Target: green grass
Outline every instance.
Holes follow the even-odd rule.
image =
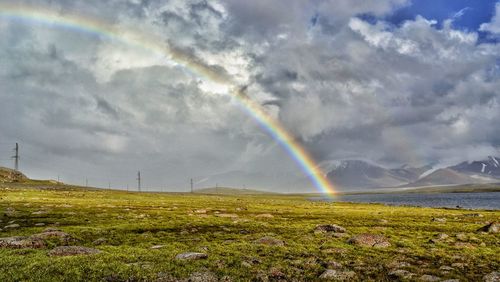
[[[183,280],[198,271],[209,271],[220,277],[230,277],[232,281],[249,281],[268,276],[272,280],[272,269],[282,272],[287,280],[315,281],[327,267],[329,260],[343,264],[343,269],[355,271],[359,281],[376,280],[390,280],[388,273],[396,262],[408,262],[403,268],[420,276],[426,274],[479,282],[484,275],[500,269],[500,236],[496,234],[480,234],[475,231],[488,222],[500,219],[500,211],[476,211],[485,217],[469,217],[471,211],[444,209],[401,207],[367,204],[311,202],[301,196],[286,196],[273,194],[255,195],[208,195],[186,194],[135,193],[101,190],[86,190],[74,187],[43,185],[40,190],[37,183],[29,185],[2,185],[0,189],[0,228],[13,220],[22,226],[18,229],[0,232],[0,237],[28,236],[54,226],[72,235],[78,240],[70,244],[98,248],[102,253],[90,256],[53,257],[46,254],[59,243],[51,240],[45,249],[0,249],[0,281],[153,281],[165,274]],[[346,242],[348,237],[338,238],[325,234],[315,234],[312,229],[319,224],[337,224],[346,228],[350,236],[362,233],[382,234],[389,238],[392,247],[381,249],[352,246]],[[195,261],[175,261],[176,254],[189,251],[200,251],[209,255],[208,259]],[[285,241],[286,245],[276,247],[254,244],[255,240],[265,236],[271,236]],[[449,240],[433,244],[428,241],[439,233],[451,235]],[[462,262],[463,266],[448,273],[444,273],[438,268]],[[466,248],[456,246],[458,232],[467,235]],[[238,218],[217,217],[216,213],[237,214]],[[97,246],[92,243],[98,238],[106,238],[106,243]],[[254,216],[265,213],[272,214],[275,218],[259,218]],[[447,218],[445,223],[432,222],[432,217]],[[209,210],[206,215],[194,213],[199,209]],[[154,245],[166,245],[160,249],[150,249]],[[35,215],[31,213],[41,210],[48,213]],[[35,223],[45,223],[46,227],[35,227]],[[14,213],[4,212],[14,209]],[[388,223],[380,223],[383,218]]]

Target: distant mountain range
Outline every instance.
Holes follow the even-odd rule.
[[[328,172],[327,177],[339,190],[344,191],[365,190],[377,188],[420,187],[428,186],[474,184],[500,183],[500,157],[489,157],[480,161],[464,162],[450,167],[438,168],[428,165],[417,167],[406,165],[395,168],[387,168],[367,160],[352,160],[332,161],[324,164],[323,169]],[[304,177],[294,179],[286,175],[281,175],[270,173],[260,173],[240,171],[231,171],[225,173],[208,176],[197,186],[201,187],[215,187],[217,183],[219,186],[247,188],[265,190],[282,190],[285,186],[291,192],[312,191],[310,179]]]
[[[338,165],[329,171],[327,175],[329,179],[333,184],[341,189],[347,190],[373,188],[414,187],[442,185],[498,183],[500,180],[500,158],[490,156],[487,160],[468,162],[464,162],[454,166],[436,169],[429,165],[421,167],[411,167],[406,165],[399,168],[391,169],[362,160],[346,160],[338,162]]]

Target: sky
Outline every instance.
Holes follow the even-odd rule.
[[[251,1],[151,0],[55,0],[19,1],[2,0],[0,4],[0,153],[0,165],[12,167],[12,149],[17,141],[21,149],[20,169],[33,178],[58,179],[68,183],[107,187],[136,189],[136,171],[141,170],[144,189],[163,191],[187,191],[192,177],[196,187],[231,186],[282,191],[313,191],[314,187],[294,160],[223,87],[166,56],[138,46],[82,29],[2,13],[2,4],[14,4],[26,10],[57,13],[61,17],[79,17],[102,22],[123,34],[135,33],[190,55],[196,61],[229,77],[288,130],[326,171],[339,159],[365,159],[393,168],[404,164],[445,166],[468,160],[479,160],[491,155],[500,156],[500,42],[500,2],[467,0],[331,0],[255,0]]]

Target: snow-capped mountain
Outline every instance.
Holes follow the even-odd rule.
[[[500,177],[500,158],[491,156],[489,156],[487,160],[468,162],[464,162],[452,167],[450,167],[456,171],[461,172],[469,174],[475,174],[486,175],[494,177]]]
[[[384,187],[394,187],[406,184],[410,181],[404,176],[406,172],[400,171],[393,171],[371,163],[361,160],[345,160],[340,162],[338,166],[331,170],[327,175],[330,181],[336,186],[340,188],[361,188]]]

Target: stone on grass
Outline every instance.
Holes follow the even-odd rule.
[[[446,222],[446,218],[433,218],[432,220],[433,222],[444,223]]]
[[[483,281],[486,282],[500,282],[500,272],[493,272],[489,274],[488,274],[483,277]]]
[[[208,271],[205,271],[201,272],[196,272],[192,273],[188,279],[189,282],[217,282],[219,281],[217,277],[214,273]]]
[[[52,228],[48,228],[43,231],[43,232],[35,234],[34,234],[30,237],[36,238],[43,239],[41,240],[53,239],[57,239],[61,241],[62,243],[67,244],[70,242],[75,241],[71,236],[71,235],[65,232]]]
[[[152,249],[160,249],[166,246],[164,245],[155,245],[150,248]]]
[[[0,238],[0,248],[14,248],[19,249],[24,248],[33,249],[44,248],[45,244],[42,239],[29,237],[19,236],[17,236],[15,237]]]
[[[441,281],[441,278],[431,275],[422,275],[419,279],[419,281],[432,282]]]
[[[101,253],[101,251],[96,249],[80,246],[58,246],[51,250],[48,254],[51,256],[68,256],[87,255],[92,255]]]
[[[107,241],[107,239],[105,238],[99,238],[93,241],[93,245],[102,245],[106,243]]]
[[[406,270],[399,269],[393,271],[388,274],[390,276],[388,277],[399,279],[406,279],[406,280],[411,278],[416,275],[415,274],[410,272]]]
[[[356,273],[352,271],[348,271],[338,270],[328,269],[319,276],[319,278],[325,280],[346,281],[351,281],[355,279],[356,275]]]
[[[328,232],[341,233],[345,233],[346,231],[347,230],[343,227],[337,225],[331,224],[325,224],[323,225],[317,225],[314,230],[316,232],[324,233]]]
[[[372,247],[381,248],[385,248],[391,246],[391,245],[385,236],[381,235],[371,234],[361,234],[351,237],[348,241],[348,243],[355,245],[361,246]]]
[[[177,255],[175,258],[178,260],[194,260],[207,259],[208,257],[208,255],[203,253],[193,252],[185,252],[187,253],[182,253]]]
[[[260,244],[272,246],[283,246],[285,245],[284,241],[268,236],[265,236],[255,241],[255,243]]]
[[[489,224],[478,229],[479,232],[495,233],[499,233],[500,231],[500,223],[498,222],[493,222]]]
[[[260,214],[255,216],[257,218],[273,218],[275,217],[271,214]]]
[[[36,223],[35,225],[36,227],[40,227],[45,226],[45,223]]]
[[[238,215],[236,214],[230,214],[220,213],[215,215],[218,217],[225,218],[238,218]]]
[[[18,224],[10,224],[6,226],[4,226],[4,228],[5,230],[10,229],[15,229],[20,227],[20,225]]]
[[[328,267],[331,269],[341,269],[343,267],[342,264],[335,261],[331,261],[327,262]]]

